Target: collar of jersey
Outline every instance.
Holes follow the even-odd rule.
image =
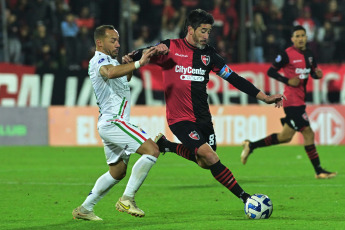
[[[294,46],[292,46],[293,49],[302,54],[304,54],[305,50],[304,51],[299,49]]]
[[[96,49],[95,54],[98,55],[102,54],[110,57],[110,56],[100,51],[97,51]]]
[[[183,40],[187,47],[194,50],[197,49],[198,49],[198,48],[190,44],[186,39],[185,37]]]

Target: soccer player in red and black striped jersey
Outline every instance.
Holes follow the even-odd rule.
[[[307,41],[306,30],[301,26],[296,26],[293,28],[291,40],[293,45],[278,55],[272,65],[267,72],[268,76],[273,78],[285,84],[284,94],[287,99],[283,104],[284,110],[286,117],[281,119],[283,126],[281,133],[275,133],[255,142],[245,140],[243,144],[243,150],[241,154],[241,160],[244,165],[255,148],[263,147],[290,142],[294,135],[297,131],[302,133],[304,140],[304,144],[305,150],[315,170],[317,179],[326,179],[336,176],[336,173],[326,171],[321,166],[319,156],[314,143],[314,133],[310,125],[306,111],[305,94],[306,96],[306,87],[309,75],[314,79],[321,79],[323,75],[322,71],[318,67],[312,52],[306,47]],[[283,69],[285,77],[278,73],[279,69]]]
[[[161,152],[173,152],[189,160],[193,161],[203,168],[211,170],[213,177],[244,202],[245,202],[250,195],[243,190],[237,182],[233,174],[226,166],[222,164],[216,152],[216,138],[212,122],[208,101],[208,95],[206,90],[210,71],[214,72],[219,76],[240,90],[268,104],[275,103],[279,108],[282,104],[283,95],[280,94],[269,96],[265,94],[258,89],[251,83],[237,74],[228,67],[222,57],[218,55],[215,49],[207,44],[214,20],[212,15],[200,9],[197,9],[190,12],[186,20],[185,27],[187,33],[185,39],[170,39],[163,41],[156,47],[159,52],[165,52],[169,50],[168,54],[150,58],[152,62],[162,67],[166,104],[166,114],[169,127],[174,134],[183,144],[173,143],[167,140],[163,134],[159,135],[156,140]],[[128,54],[135,60],[139,59],[143,50],[139,50]]]

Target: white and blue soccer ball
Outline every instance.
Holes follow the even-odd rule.
[[[251,196],[247,199],[247,200],[244,207],[244,211],[247,217],[251,219],[268,219],[271,215],[273,211],[273,206],[272,202],[268,196],[263,194],[255,194]]]

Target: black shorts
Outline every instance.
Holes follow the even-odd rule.
[[[286,116],[285,118],[281,118],[281,122],[284,126],[285,123],[289,125],[289,126],[297,131],[303,131],[304,128],[310,125],[308,116],[305,110],[306,108],[306,106],[292,106],[290,107],[285,107],[284,109]]]
[[[207,142],[212,148],[215,152],[216,150],[216,138],[212,122],[206,123],[197,123],[189,121],[181,121],[169,126],[174,135],[180,140],[183,145],[195,153],[199,148],[199,147]]]

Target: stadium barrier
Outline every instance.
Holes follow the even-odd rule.
[[[0,146],[11,146],[18,145],[22,146],[35,145],[48,145],[48,123],[47,108],[34,108],[30,107],[24,108],[0,108]]]
[[[4,146],[19,145],[40,145],[63,146],[103,146],[97,131],[98,107],[76,107],[52,106],[47,108],[34,108],[30,107],[22,108],[0,108],[0,145]],[[217,137],[217,141],[218,145],[240,145],[244,139],[256,140],[264,137],[270,134],[281,130],[280,118],[284,116],[283,110],[275,108],[273,105],[251,105],[249,106],[211,106],[210,109],[213,116],[213,121]],[[345,107],[340,105],[320,106],[309,105],[307,108],[311,125],[315,133],[315,139],[317,144],[324,145],[334,145],[345,144]],[[178,141],[170,131],[166,123],[165,110],[165,106],[133,106],[131,112],[131,122],[138,125],[142,128],[153,138],[160,132],[165,133],[168,138],[175,141]],[[302,135],[297,134],[289,144],[303,144]]]
[[[263,106],[255,105],[249,106],[211,106],[210,110],[213,115],[213,120],[219,146],[224,145],[240,145],[244,139],[256,140],[264,137],[270,134],[281,130],[280,118],[284,116],[283,110],[267,105]],[[49,121],[49,144],[53,146],[81,146],[86,145],[103,146],[96,127],[98,116],[98,107],[65,107],[53,106],[48,109]],[[344,133],[345,125],[345,108],[342,106],[314,106],[310,105],[307,109],[312,127],[315,133],[316,143],[322,145],[332,145],[345,144],[345,137]],[[164,106],[133,106],[131,112],[131,123],[139,125],[143,129],[153,138],[160,132],[165,133],[168,138],[175,141],[178,141],[169,130],[166,122]],[[297,134],[289,144],[302,144],[303,140],[301,135]]]

